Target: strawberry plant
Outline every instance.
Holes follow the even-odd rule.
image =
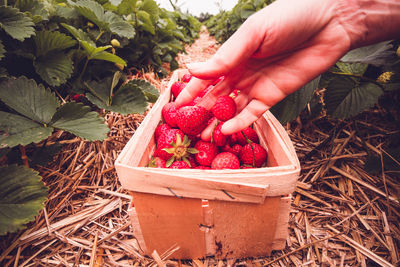
[[[46,189],[42,183],[39,175],[31,168],[16,165],[21,163],[16,154],[23,156],[25,165],[47,164],[34,159],[49,158],[59,146],[37,145],[43,141],[46,145],[46,140],[55,130],[78,136],[90,141],[106,139],[109,129],[100,114],[111,111],[123,114],[142,113],[148,108],[148,103],[155,102],[159,95],[158,90],[145,80],[130,79],[131,73],[140,70],[154,70],[159,76],[167,72],[162,68],[166,62],[173,69],[177,67],[176,57],[178,53],[184,51],[184,43],[194,42],[200,28],[200,23],[192,16],[176,11],[171,12],[159,7],[154,0],[121,0],[105,1],[84,0],[70,1],[62,0],[55,2],[44,0],[6,0],[0,7],[0,157],[2,164],[0,174],[0,180],[10,186],[0,192],[0,234],[18,230],[40,210],[47,196]],[[21,210],[19,214],[10,215],[10,210]],[[20,192],[27,192],[25,197]]]

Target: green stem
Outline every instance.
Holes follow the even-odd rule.
[[[78,81],[81,82],[83,75],[86,70],[89,60],[89,58],[87,58],[83,68],[79,76]]]
[[[96,38],[95,41],[97,42],[100,38],[104,32],[102,29],[99,34]]]

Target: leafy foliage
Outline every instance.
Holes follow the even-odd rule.
[[[23,228],[25,224],[34,219],[35,216],[38,215],[44,204],[47,198],[47,187],[44,186],[40,176],[39,177],[38,172],[23,166],[11,165],[10,166],[0,167],[0,181],[2,185],[0,189],[0,235],[4,235],[8,232],[13,232]]]
[[[56,128],[91,141],[105,139],[109,130],[99,113],[99,109],[127,114],[145,112],[149,102],[155,102],[159,94],[158,90],[144,80],[131,80],[128,75],[135,70],[153,70],[160,76],[166,73],[162,65],[168,62],[172,70],[178,66],[175,59],[178,53],[184,51],[184,43],[194,42],[200,29],[200,22],[192,16],[176,11],[171,12],[160,8],[155,0],[81,0],[73,1],[11,0],[13,7],[5,5],[0,7],[0,156],[8,159],[9,164],[21,161],[9,159],[20,157],[18,146],[27,146],[29,150],[28,156],[45,159],[50,157],[55,150],[46,150],[46,145],[39,148],[36,144],[48,138]],[[28,210],[16,205],[14,218],[0,210],[0,233],[19,229],[19,225],[33,219],[31,211],[36,210],[27,203]],[[23,171],[16,173],[14,182],[8,175],[8,166],[0,170],[0,180],[9,179],[10,183],[17,182]],[[86,94],[83,100],[75,99],[76,94],[80,96]],[[6,202],[7,208],[15,204]],[[30,159],[29,163],[35,165],[34,161]],[[6,216],[9,220],[3,219],[2,215]]]

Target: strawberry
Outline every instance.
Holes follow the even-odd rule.
[[[165,104],[162,109],[162,116],[164,120],[169,126],[173,127],[177,127],[177,116],[178,110],[174,102],[168,102],[170,103]]]
[[[193,156],[188,156],[186,160],[188,160],[185,162],[189,163],[190,168],[194,168],[198,166]]]
[[[172,128],[167,124],[165,123],[162,123],[158,125],[155,130],[155,137],[156,143],[161,135],[162,134],[166,131]]]
[[[179,139],[180,141],[184,139],[185,135],[184,134],[181,130],[177,129],[172,129],[165,131],[159,138],[157,142],[157,149],[155,153],[155,155],[167,161],[168,160],[173,156],[173,152],[168,152],[164,149],[173,148],[173,144],[177,144]]]
[[[182,160],[183,161],[176,161],[172,163],[169,167],[169,168],[176,169],[186,169],[190,168],[189,164],[186,162]]]
[[[239,154],[239,158],[241,163],[244,165],[250,165],[258,168],[261,167],[266,160],[267,158],[267,151],[260,145],[256,143],[249,143],[245,145],[244,145]],[[253,156],[254,153],[254,158]]]
[[[242,148],[243,147],[238,144],[234,144],[231,148],[231,146],[228,145],[230,144],[226,144],[222,147],[222,151],[225,152],[229,152],[237,156],[239,156],[240,151]]]
[[[233,154],[229,152],[222,152],[217,155],[216,155],[211,164],[211,168],[214,169],[239,169],[240,167],[240,163],[238,157]]]
[[[223,124],[222,122],[220,123],[218,123],[218,124],[215,128],[212,134],[212,142],[214,142],[216,146],[224,146],[226,144],[227,140],[227,136],[223,134],[222,135],[221,128]]]
[[[190,102],[187,104],[185,105],[189,106],[193,106],[197,104],[201,101],[202,97],[198,97],[200,96],[196,97],[194,98],[196,99],[194,99]]]
[[[186,87],[187,83],[176,81],[178,82],[173,83],[171,87],[171,91],[175,99],[177,98],[177,97],[185,87]]]
[[[163,159],[159,157],[153,157],[150,161],[148,165],[148,167],[162,168],[166,168],[166,161]]]
[[[191,80],[192,76],[190,73],[189,73],[185,73],[187,74],[184,74],[181,80],[183,80],[181,81],[187,83]]]
[[[218,153],[218,149],[216,145],[210,142],[209,142],[201,140],[196,143],[194,147],[198,152],[199,153],[195,154],[195,158],[198,164],[205,166],[211,166],[212,161],[214,158]]]
[[[204,130],[207,125],[210,115],[209,111],[203,107],[199,106],[184,106],[178,109],[176,122],[178,127],[187,135],[196,135],[200,133]]]
[[[226,121],[232,118],[236,113],[236,104],[234,100],[229,96],[219,96],[216,101],[216,102],[212,108],[211,111],[217,119],[221,120],[222,121]]]
[[[241,145],[243,146],[247,144],[248,142],[244,136],[243,137],[243,132],[247,138],[248,139],[252,142],[257,143],[259,143],[259,138],[255,130],[250,127],[247,127],[241,131],[234,134],[235,136],[236,134],[236,142]]]

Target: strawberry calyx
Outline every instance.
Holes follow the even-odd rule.
[[[188,159],[188,158],[191,154],[195,154],[198,153],[198,150],[192,147],[190,147],[191,140],[187,137],[187,135],[184,136],[183,140],[182,140],[180,135],[177,135],[176,140],[176,142],[172,142],[170,143],[171,147],[161,149],[163,150],[170,154],[172,154],[171,158],[167,159],[166,166],[169,167],[176,160],[180,161],[181,160],[182,160],[189,164],[189,167],[191,165]]]

